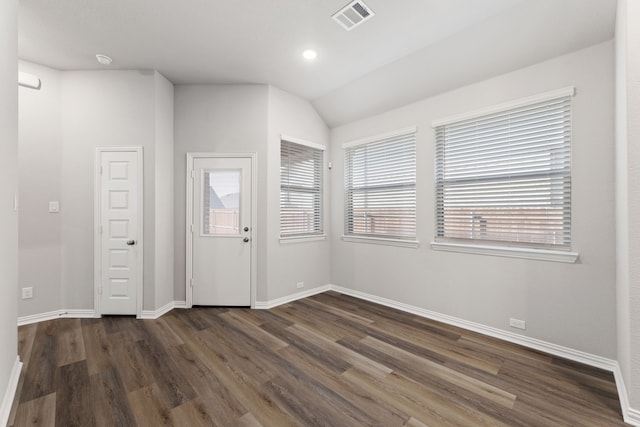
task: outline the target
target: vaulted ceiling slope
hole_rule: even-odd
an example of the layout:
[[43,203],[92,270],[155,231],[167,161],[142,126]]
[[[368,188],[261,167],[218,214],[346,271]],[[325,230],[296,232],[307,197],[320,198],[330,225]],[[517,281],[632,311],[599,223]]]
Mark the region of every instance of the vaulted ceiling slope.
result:
[[[112,69],[156,69],[175,84],[223,84],[244,83],[271,84],[311,101],[331,127],[523,66],[612,38],[614,33],[615,0],[363,0],[377,14],[366,23],[348,32],[334,22],[330,16],[350,0],[245,0],[241,2],[222,0],[20,0],[19,5],[19,53],[21,58],[62,70],[103,69],[94,59],[97,52],[113,57]],[[318,58],[313,62],[305,62],[300,55],[307,48],[318,50]]]

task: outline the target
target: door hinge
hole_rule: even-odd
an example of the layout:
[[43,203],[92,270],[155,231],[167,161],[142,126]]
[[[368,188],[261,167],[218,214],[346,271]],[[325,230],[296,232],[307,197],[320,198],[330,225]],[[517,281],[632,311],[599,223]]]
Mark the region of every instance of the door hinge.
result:
[[103,291],[102,286],[98,286],[98,295],[102,295]]
[[102,224],[99,228],[99,234],[102,235],[103,233],[103,228]]
[[190,174],[191,179],[194,179],[195,177],[195,172],[196,171],[192,170],[191,169]]
[[193,234],[194,229],[193,224],[190,224],[190,233]]
[[103,174],[103,167],[101,164],[100,169],[100,176],[104,175]]
[[194,288],[193,287],[193,280],[191,277],[189,280],[190,287]]

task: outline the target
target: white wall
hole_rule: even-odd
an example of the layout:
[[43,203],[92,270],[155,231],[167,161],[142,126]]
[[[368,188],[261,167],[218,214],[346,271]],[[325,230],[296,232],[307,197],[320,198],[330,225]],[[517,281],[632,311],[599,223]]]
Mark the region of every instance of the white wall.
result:
[[257,208],[258,224],[258,234],[254,237],[258,246],[258,299],[261,300],[266,294],[266,249],[267,145],[267,86],[257,85],[178,85],[175,89],[175,138],[174,151],[175,225],[174,280],[175,286],[174,299],[184,301],[186,297],[185,280],[185,244],[186,182],[186,152],[248,153],[252,152],[257,153],[258,204]]
[[[609,358],[616,358],[614,207],[613,111],[614,51],[612,42],[608,42],[434,97],[373,117],[335,128],[332,132],[333,165],[332,180],[332,279],[335,284],[492,327],[518,332],[508,328],[509,317],[526,320],[528,329],[521,334]],[[576,85],[578,95],[573,98],[573,247],[581,254],[578,264],[568,264],[435,251],[430,248],[434,227],[434,134],[430,124],[433,120],[568,86]],[[414,125],[418,125],[417,150],[418,249],[345,242],[340,239],[343,228],[343,142]]]
[[[101,146],[142,146],[144,150],[144,206],[144,241],[149,250],[145,251],[145,284],[152,283],[154,274],[153,253],[155,222],[153,217],[155,172],[153,167],[155,126],[154,115],[154,73],[133,71],[72,71],[62,73],[62,124],[63,136],[61,194],[62,246],[62,281],[64,285],[63,308],[80,309],[93,308],[94,297],[93,284],[93,241],[94,166],[95,148]],[[149,287],[145,285],[145,298],[151,293]],[[148,297],[145,301],[145,308],[149,308]]]
[[640,225],[637,220],[640,215],[640,59],[637,54],[640,49],[640,28],[631,23],[637,23],[640,18],[640,5],[637,1],[619,0],[616,30],[616,222],[617,282],[617,319],[618,359],[624,379],[631,408],[640,409]]
[[[269,87],[269,96],[268,115],[269,119],[268,140],[268,215],[267,221],[268,239],[267,255],[268,269],[268,288],[266,299],[271,300],[298,292],[330,284],[330,245],[328,240],[290,244],[281,244],[279,239],[280,165],[280,139],[282,134],[302,139],[326,146],[325,163],[329,160],[330,153],[328,128],[310,103],[298,97],[274,87]],[[330,225],[329,211],[330,203],[329,185],[330,171],[324,168],[324,230],[329,235]],[[297,282],[304,282],[304,289],[296,289]]]
[[61,309],[61,215],[48,212],[48,201],[60,201],[61,191],[61,148],[62,150],[60,72],[28,62],[20,61],[19,65],[20,71],[37,75],[43,83],[40,90],[20,87],[19,92],[19,185],[20,203],[19,226],[19,288],[34,287],[34,299],[19,300],[18,313],[21,316],[27,313],[42,313]]
[[[257,244],[257,301],[262,302],[289,295],[301,291],[295,287],[297,282],[305,281],[305,290],[330,283],[330,263],[328,242],[313,242],[282,246],[279,241],[279,178],[280,134],[285,134],[327,145],[328,130],[314,109],[308,102],[276,88],[258,85],[178,85],[175,91],[175,149],[174,154],[175,182],[175,300],[185,300],[185,169],[187,152],[207,152],[226,153],[257,152],[258,205],[257,210],[258,223]],[[330,225],[327,217],[326,228]]]
[[[16,322],[17,312],[18,256],[18,216],[13,207],[14,196],[18,194],[18,100],[17,77],[17,0],[0,1],[0,94],[0,174],[0,237],[0,287],[2,294],[0,301],[0,341],[2,345],[0,349],[0,394],[4,395],[17,354],[17,333]],[[9,399],[13,396],[5,396]]]
[[[95,148],[99,146],[142,146],[144,150],[144,265],[144,310],[154,310],[173,300],[173,232],[173,85],[157,72],[133,71],[71,71],[63,72],[21,61],[21,70],[39,75],[43,88],[39,91],[20,89],[20,171],[22,176],[20,192],[26,199],[20,214],[21,237],[20,244],[20,286],[33,286],[34,299],[19,302],[19,315],[24,316],[62,309],[93,309],[94,299],[93,257],[94,225],[94,168]],[[60,200],[60,214],[48,214],[49,200]]]
[[159,308],[173,301],[174,288],[173,279],[174,237],[173,231],[174,215],[174,201],[173,146],[174,128],[173,123],[174,89],[173,84],[156,71],[155,76],[155,202],[154,210],[155,216],[155,248],[149,248],[155,250],[155,302],[154,307]]

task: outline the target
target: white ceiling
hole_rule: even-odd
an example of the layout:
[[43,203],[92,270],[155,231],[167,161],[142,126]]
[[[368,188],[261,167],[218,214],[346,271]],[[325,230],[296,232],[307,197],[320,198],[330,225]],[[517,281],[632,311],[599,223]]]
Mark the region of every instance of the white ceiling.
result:
[[[329,17],[350,0],[109,0],[19,0],[19,53],[21,58],[62,70],[105,69],[95,61],[95,53],[107,54],[115,60],[109,69],[156,69],[175,84],[210,83],[224,84],[239,83],[271,84],[312,101],[329,125],[333,126],[542,60],[613,38],[616,0],[364,0],[377,13],[371,20],[347,33]],[[316,49],[319,56],[312,64],[303,60],[301,54],[306,47]]]

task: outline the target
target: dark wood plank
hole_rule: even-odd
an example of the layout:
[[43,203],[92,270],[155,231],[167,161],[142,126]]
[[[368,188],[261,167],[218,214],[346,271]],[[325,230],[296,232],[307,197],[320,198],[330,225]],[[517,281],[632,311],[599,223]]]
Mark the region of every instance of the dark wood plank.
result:
[[56,321],[47,321],[38,325],[28,366],[24,373],[25,379],[21,392],[21,402],[25,402],[39,397],[54,393],[56,389],[57,357],[56,344],[57,340],[55,335],[56,329]]
[[112,366],[116,366],[123,384],[127,392],[136,390],[148,386],[155,381],[154,373],[146,358],[141,353],[139,342],[130,340],[130,336],[125,332],[118,332],[110,335],[109,355]]
[[61,380],[57,382],[56,401],[55,417],[57,425],[64,425],[70,427],[77,427],[90,426],[95,424],[94,414],[90,407],[92,403],[91,398],[89,376],[85,360],[75,363],[67,364],[59,368],[59,377]]
[[56,426],[56,393],[52,393],[47,395],[19,404],[17,412],[14,426],[50,427]]
[[215,411],[210,411],[216,407],[211,408],[199,398],[195,400],[177,407],[172,410],[172,415],[175,425],[181,425],[193,427],[210,427],[230,425],[213,421],[218,419]]
[[166,405],[156,384],[154,383],[149,386],[141,388],[131,392],[127,395],[130,405],[138,426],[152,427],[169,426],[174,425],[171,415],[171,409]]
[[128,401],[126,391],[122,382],[115,368],[109,368],[91,376],[90,377],[92,408],[95,416],[96,426],[105,427],[120,426],[124,427],[133,426],[137,426]]
[[[238,419],[248,412],[242,404],[215,375],[185,344],[170,349],[169,354],[178,366],[182,367],[181,371],[185,378],[198,393],[200,402],[193,401],[195,406],[188,406],[189,411],[195,409],[198,413],[205,412],[213,415],[214,424],[224,426],[233,424]],[[179,419],[181,415],[186,409],[176,411],[172,411],[174,420]],[[208,418],[202,415],[203,423]]]
[[85,345],[85,357],[87,361],[87,367],[90,376],[108,369],[112,367],[111,354],[111,344],[105,330],[105,325],[96,321],[96,319],[83,319],[82,324],[83,341]]
[[136,343],[139,352],[143,358],[143,363],[147,365],[148,371],[152,373],[159,388],[169,408],[173,408],[191,400],[195,398],[197,394],[181,374],[179,370],[160,343],[154,340],[147,341],[145,340]]

